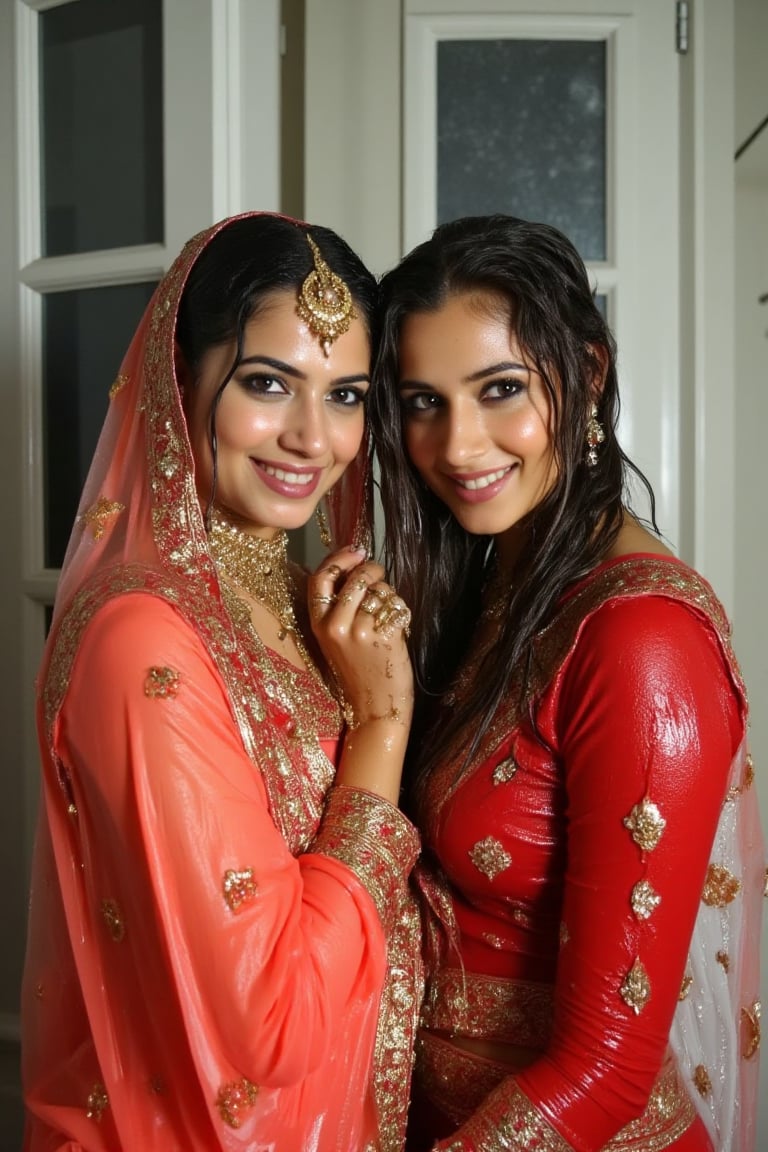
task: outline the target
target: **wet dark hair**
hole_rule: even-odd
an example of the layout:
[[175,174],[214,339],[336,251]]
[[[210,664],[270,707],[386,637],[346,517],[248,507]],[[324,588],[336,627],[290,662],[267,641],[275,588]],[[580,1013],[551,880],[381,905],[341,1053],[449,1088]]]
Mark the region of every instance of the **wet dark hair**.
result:
[[351,294],[357,316],[364,324],[374,346],[378,291],[375,279],[349,245],[331,229],[265,213],[234,219],[220,230],[205,248],[191,270],[180,303],[176,329],[176,342],[195,383],[202,358],[209,349],[235,340],[235,356],[212,401],[209,423],[214,468],[212,489],[206,514],[208,520],[215,493],[217,453],[216,414],[221,395],[241,362],[245,327],[276,291],[297,292],[315,265],[306,235],[311,235],[328,267],[345,282]]
[[[656,527],[653,493],[647,480],[623,452],[615,435],[619,409],[615,342],[596,303],[582,259],[570,241],[554,227],[502,215],[463,218],[441,226],[381,280],[382,324],[368,414],[380,470],[381,496],[385,515],[384,560],[392,581],[413,611],[412,652],[421,697],[411,747],[417,772],[425,772],[460,748],[471,757],[508,689],[513,669],[523,666],[525,696],[535,634],[547,623],[562,592],[604,558],[621,527],[623,507],[629,507],[628,479],[634,475],[649,494],[651,526]],[[451,682],[479,619],[482,590],[494,568],[493,538],[469,535],[420,479],[405,450],[402,407],[398,396],[400,335],[405,317],[438,309],[451,295],[470,294],[506,315],[522,349],[540,374],[551,404],[557,476],[553,488],[527,518],[528,539],[512,574],[499,637],[466,697],[450,715],[428,708],[428,697],[442,693]],[[595,467],[587,466],[585,438],[593,399],[605,434]]]

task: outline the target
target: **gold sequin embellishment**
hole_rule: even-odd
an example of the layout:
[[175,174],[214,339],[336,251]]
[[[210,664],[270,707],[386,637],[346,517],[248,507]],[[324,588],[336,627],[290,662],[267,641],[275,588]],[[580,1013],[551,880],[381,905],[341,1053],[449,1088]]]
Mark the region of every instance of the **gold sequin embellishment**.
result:
[[82,520],[90,527],[95,540],[101,539],[108,521],[123,511],[125,506],[119,502],[109,500],[102,496],[82,514]]
[[118,374],[118,375],[110,387],[108,395],[110,400],[114,399],[117,394],[129,383],[129,377],[125,374]]
[[244,1078],[239,1081],[225,1083],[219,1090],[216,1100],[216,1106],[224,1122],[230,1127],[235,1129],[239,1128],[242,1122],[244,1112],[255,1105],[258,1095],[258,1087],[248,1080]]
[[225,901],[233,912],[238,911],[242,905],[255,897],[257,888],[253,875],[253,869],[250,868],[238,871],[229,869],[225,873],[222,886]]
[[122,941],[125,935],[125,926],[118,907],[114,901],[110,900],[103,900],[101,903],[101,913],[112,939],[116,942]]
[[724,951],[718,951],[716,954],[716,960],[723,968],[726,973],[729,971],[730,963],[730,958],[728,953]]
[[89,1094],[87,1100],[86,1118],[97,1122],[101,1121],[103,1113],[108,1106],[109,1101],[104,1085],[100,1083],[96,1083]]
[[635,885],[631,897],[632,910],[638,920],[648,920],[661,902],[661,897],[646,879]]
[[712,1089],[711,1078],[706,1068],[703,1064],[699,1064],[694,1071],[693,1082],[699,1094],[704,1097],[710,1094]]
[[724,865],[710,864],[706,876],[704,888],[702,894],[702,900],[707,906],[722,908],[733,901],[741,888],[741,883]]
[[636,958],[620,990],[620,994],[628,1006],[638,1015],[645,1006],[650,998],[651,992],[650,982],[646,972],[640,960]]
[[747,752],[744,763],[744,771],[742,780],[740,784],[736,784],[729,788],[726,798],[726,803],[735,800],[751,787],[754,781],[754,767],[752,755]]
[[678,996],[678,1001],[684,1001],[687,997],[693,984],[693,978],[690,974],[686,974],[683,978]]
[[491,881],[499,874],[511,865],[512,859],[498,840],[489,836],[475,844],[468,854],[476,868],[488,877]]
[[499,785],[510,781],[514,778],[518,771],[519,766],[514,758],[511,756],[500,762],[493,770],[492,775],[492,781],[494,785]]
[[154,698],[175,698],[178,692],[180,684],[180,674],[174,669],[167,666],[154,666],[149,668],[145,679],[144,688],[145,697]]
[[745,1060],[751,1060],[759,1050],[761,1039],[761,1002],[757,999],[750,1008],[743,1008],[741,1012],[742,1034],[742,1055]]
[[650,852],[656,848],[660,840],[667,822],[662,816],[656,804],[646,798],[639,804],[635,805],[628,817],[623,820],[624,825],[630,832],[635,843],[644,851]]

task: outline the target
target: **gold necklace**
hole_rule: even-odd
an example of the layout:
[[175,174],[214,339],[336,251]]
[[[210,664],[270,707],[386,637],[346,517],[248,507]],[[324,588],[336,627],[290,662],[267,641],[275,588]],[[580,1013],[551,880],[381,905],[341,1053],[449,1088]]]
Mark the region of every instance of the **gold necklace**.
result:
[[285,531],[280,530],[270,539],[250,535],[226,520],[218,513],[214,513],[209,538],[210,551],[215,564],[236,585],[253,599],[262,604],[281,624],[280,640],[291,633],[303,657],[304,647],[300,637],[294,606],[295,589],[289,566],[287,551],[288,537]]

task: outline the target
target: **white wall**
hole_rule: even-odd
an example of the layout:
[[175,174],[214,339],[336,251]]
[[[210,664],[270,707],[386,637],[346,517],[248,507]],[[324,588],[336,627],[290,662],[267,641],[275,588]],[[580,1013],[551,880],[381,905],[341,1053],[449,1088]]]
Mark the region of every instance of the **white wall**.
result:
[[[768,302],[759,305],[758,297],[768,292],[768,126],[735,164],[736,186],[736,315],[735,428],[736,452],[734,640],[747,683],[751,707],[751,741],[764,825],[768,832],[768,602],[765,597],[768,568],[768,487],[765,464],[768,433]],[[737,146],[744,142],[768,113],[768,3],[764,0],[736,0],[736,76],[735,137]],[[757,1150],[768,1149],[768,1054],[763,1050]],[[768,908],[763,929],[763,1003],[768,995]]]

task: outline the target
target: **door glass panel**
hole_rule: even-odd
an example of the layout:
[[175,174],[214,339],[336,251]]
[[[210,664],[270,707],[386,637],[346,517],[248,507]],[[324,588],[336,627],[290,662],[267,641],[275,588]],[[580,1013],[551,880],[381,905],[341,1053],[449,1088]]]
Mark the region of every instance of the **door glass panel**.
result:
[[41,89],[42,211],[43,255],[53,256],[163,241],[162,0],[79,0],[40,13]]
[[606,41],[576,40],[490,39],[486,40],[441,40],[437,44],[438,222],[466,215],[502,212],[555,225],[570,237],[586,261],[606,260]]
[[102,288],[49,293],[43,299],[44,349],[43,364],[44,476],[45,508],[45,567],[60,568],[76,513],[80,494],[107,408],[109,389],[119,370],[121,361],[155,286],[153,282]]

